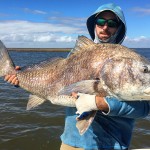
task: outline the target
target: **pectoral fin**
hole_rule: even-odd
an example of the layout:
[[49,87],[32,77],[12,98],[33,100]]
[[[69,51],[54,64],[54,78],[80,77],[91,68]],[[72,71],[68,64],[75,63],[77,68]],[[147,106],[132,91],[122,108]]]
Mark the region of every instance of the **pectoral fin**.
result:
[[27,108],[25,109],[29,110],[38,106],[46,101],[46,99],[41,98],[35,95],[30,95],[29,98],[29,100],[27,104]]
[[76,126],[80,134],[81,135],[82,135],[86,132],[93,121],[97,112],[98,111],[92,111],[89,116],[85,117],[84,119],[80,120],[77,121]]
[[85,93],[92,94],[96,94],[96,93],[99,88],[98,85],[99,87],[99,82],[101,81],[97,80],[82,80],[82,81],[71,84],[70,85],[65,87],[58,92],[58,95],[69,95],[73,92],[78,92],[83,93],[87,94]]

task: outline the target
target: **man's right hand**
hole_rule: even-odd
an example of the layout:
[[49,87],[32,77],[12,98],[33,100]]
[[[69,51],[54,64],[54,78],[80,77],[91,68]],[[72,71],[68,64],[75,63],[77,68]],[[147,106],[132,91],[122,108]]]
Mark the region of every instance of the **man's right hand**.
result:
[[[14,74],[10,75],[6,75],[4,78],[5,81],[9,82],[9,83],[14,85],[17,86],[19,85],[19,81],[16,75],[17,74]],[[21,69],[20,66],[16,66],[15,70],[20,70]]]

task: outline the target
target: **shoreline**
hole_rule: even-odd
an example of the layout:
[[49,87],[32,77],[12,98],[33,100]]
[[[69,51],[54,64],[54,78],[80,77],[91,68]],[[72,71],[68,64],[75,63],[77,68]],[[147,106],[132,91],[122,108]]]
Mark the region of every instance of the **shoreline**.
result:
[[25,52],[31,52],[29,51],[34,52],[68,52],[73,48],[7,48],[8,51],[12,51]]
[[[70,52],[72,48],[7,48],[8,51],[12,51],[25,52]],[[140,48],[129,48],[134,50],[137,49],[142,49]],[[150,48],[141,48],[144,49],[149,50]]]

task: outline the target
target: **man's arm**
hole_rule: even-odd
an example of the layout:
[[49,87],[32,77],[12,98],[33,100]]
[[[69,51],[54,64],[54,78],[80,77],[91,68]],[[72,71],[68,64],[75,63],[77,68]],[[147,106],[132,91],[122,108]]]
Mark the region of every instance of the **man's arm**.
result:
[[105,99],[109,106],[109,112],[105,114],[107,115],[114,116],[118,116],[123,117],[136,119],[139,118],[143,118],[147,116],[149,114],[150,110],[150,102],[148,101],[121,101],[116,98],[113,97],[109,98],[111,97],[106,97]]
[[150,108],[149,102],[147,101],[121,101],[116,98],[112,97],[101,97],[93,95],[86,94],[80,93],[76,94],[73,94],[71,95],[77,98],[76,102],[76,106],[79,114],[81,114],[84,112],[86,112],[94,110],[101,110],[103,114],[113,116],[117,116],[131,118],[137,119],[135,118],[141,118],[145,117],[149,114]]

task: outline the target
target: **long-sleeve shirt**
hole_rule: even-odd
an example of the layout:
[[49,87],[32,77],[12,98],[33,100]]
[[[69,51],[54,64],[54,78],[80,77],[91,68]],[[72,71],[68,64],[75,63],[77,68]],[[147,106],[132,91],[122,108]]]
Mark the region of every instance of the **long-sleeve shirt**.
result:
[[117,100],[119,99],[106,97],[107,98],[105,98],[108,104],[109,108],[109,111],[106,115],[104,112],[98,111],[95,118],[93,122],[89,128],[86,132],[86,133],[81,136],[78,131],[76,127],[76,119],[77,115],[75,114],[76,110],[76,108],[69,108],[71,107],[66,108],[66,112],[65,127],[64,132],[61,137],[62,142],[71,146],[76,147],[84,148],[85,150],[108,149],[115,149],[117,150],[124,149],[128,148],[131,140],[134,123],[137,118],[141,118],[145,117],[149,114],[150,106],[148,101],[136,101],[132,102],[122,101]]

